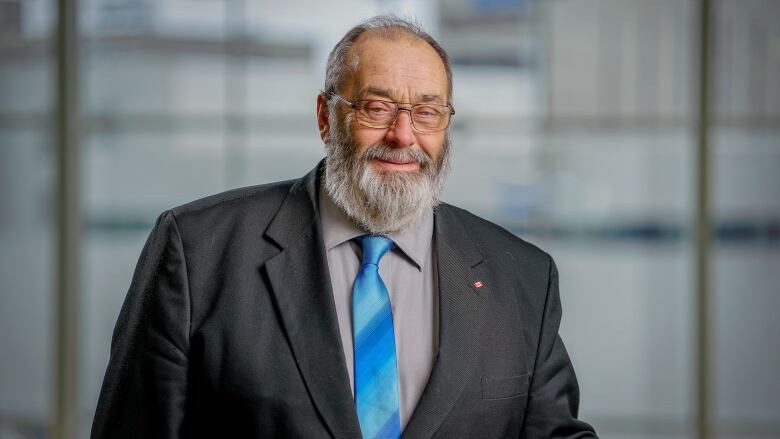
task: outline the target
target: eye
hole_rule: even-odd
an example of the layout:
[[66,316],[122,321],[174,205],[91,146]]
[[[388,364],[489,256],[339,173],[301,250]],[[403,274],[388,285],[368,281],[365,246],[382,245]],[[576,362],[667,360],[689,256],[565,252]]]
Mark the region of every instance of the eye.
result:
[[434,107],[426,106],[421,107],[416,107],[414,111],[416,116],[424,118],[435,118],[440,116],[440,111]]
[[381,101],[369,101],[365,103],[363,110],[368,114],[374,116],[380,116],[388,114],[392,112],[390,105]]

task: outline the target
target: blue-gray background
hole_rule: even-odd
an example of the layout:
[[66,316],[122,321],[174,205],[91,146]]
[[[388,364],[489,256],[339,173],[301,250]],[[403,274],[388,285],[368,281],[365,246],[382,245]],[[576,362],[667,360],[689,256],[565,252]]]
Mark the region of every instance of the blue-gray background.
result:
[[[295,0],[83,0],[79,5],[80,48],[79,81],[83,227],[79,321],[79,432],[86,438],[109,353],[110,335],[142,245],[157,214],[167,208],[226,189],[302,176],[324,155],[313,113],[328,51],[351,25],[378,12],[414,16],[441,41],[453,57],[456,116],[453,123],[454,167],[444,198],[502,225],[553,254],[560,268],[564,319],[561,331],[581,381],[581,416],[593,422],[604,438],[691,438],[695,437],[696,341],[693,221],[696,195],[697,2],[693,0]],[[711,402],[715,438],[780,438],[780,318],[780,40],[780,0],[715,0],[711,144],[713,245],[711,249]],[[0,438],[45,437],[54,415],[55,169],[54,141],[55,7],[54,0],[0,0]]]

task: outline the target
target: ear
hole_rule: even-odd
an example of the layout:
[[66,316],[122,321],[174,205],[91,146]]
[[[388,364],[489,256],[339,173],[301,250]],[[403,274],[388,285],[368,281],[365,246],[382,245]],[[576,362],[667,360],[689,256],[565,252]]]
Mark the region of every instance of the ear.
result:
[[318,94],[316,102],[317,122],[320,135],[323,142],[327,142],[330,129],[329,123],[328,112],[328,106],[326,101],[322,94]]

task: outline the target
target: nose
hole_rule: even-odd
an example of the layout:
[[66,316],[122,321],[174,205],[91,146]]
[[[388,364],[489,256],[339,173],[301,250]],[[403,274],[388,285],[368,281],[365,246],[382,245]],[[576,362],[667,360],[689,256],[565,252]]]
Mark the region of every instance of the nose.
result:
[[407,109],[399,108],[398,113],[394,122],[388,129],[386,135],[386,140],[390,143],[394,143],[399,147],[408,147],[414,145],[416,139],[414,135],[411,117],[411,110]]

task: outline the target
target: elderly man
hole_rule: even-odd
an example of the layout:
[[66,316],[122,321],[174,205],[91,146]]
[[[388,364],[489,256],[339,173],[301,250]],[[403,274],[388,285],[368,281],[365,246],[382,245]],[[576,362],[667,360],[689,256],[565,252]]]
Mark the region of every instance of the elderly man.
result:
[[549,255],[499,227],[458,208],[438,202],[451,156],[448,126],[454,114],[450,62],[443,48],[419,27],[394,17],[376,17],[350,30],[329,56],[324,90],[317,98],[318,123],[327,158],[302,179],[235,190],[179,206],[161,215],[145,247],[115,329],[110,360],[92,430],[93,437],[203,437],[398,438],[565,438],[596,437],[591,427],[577,419],[579,395],[572,365],[557,333],[561,314],[556,267]]

